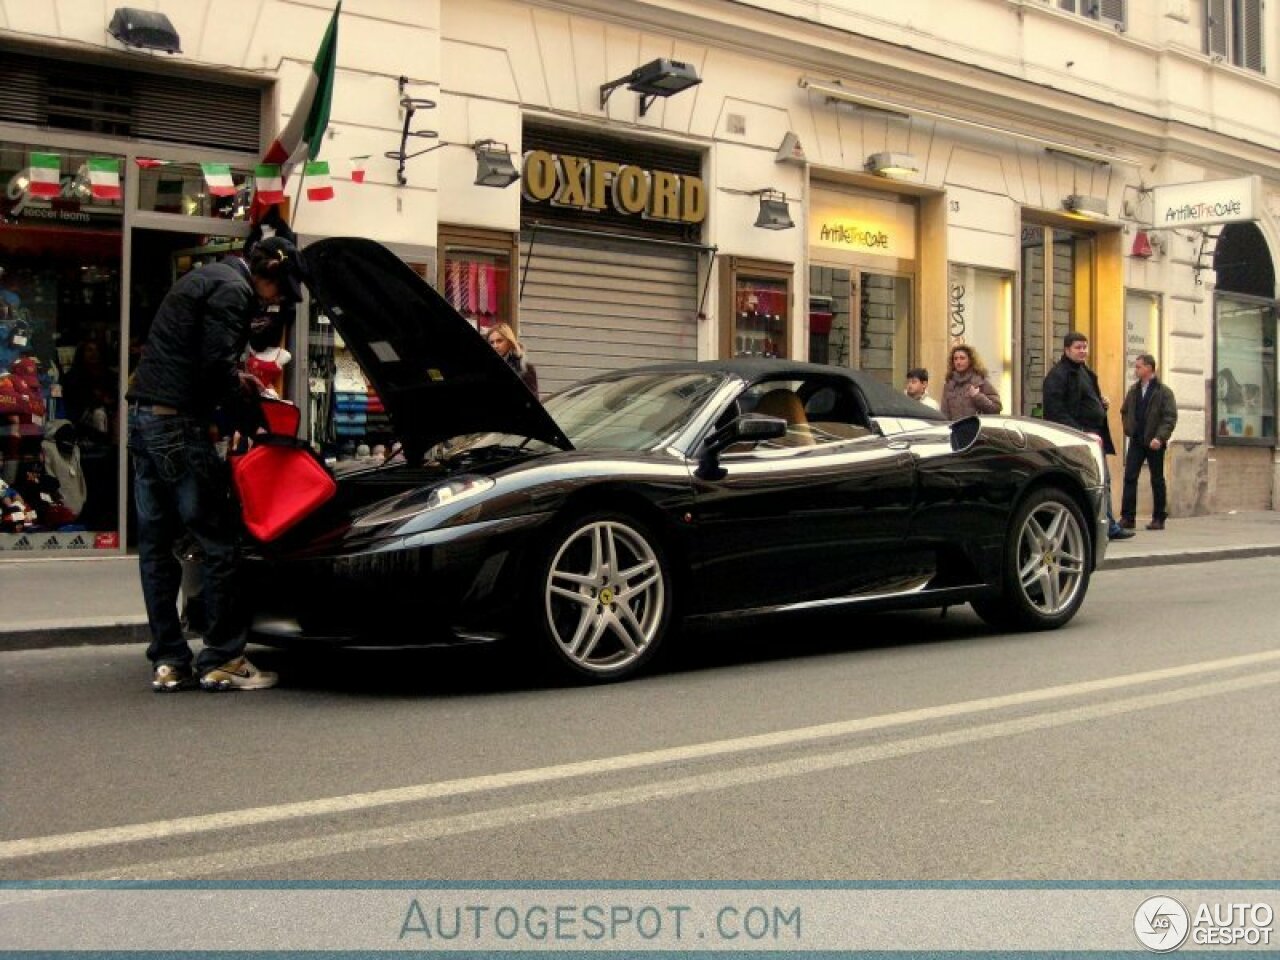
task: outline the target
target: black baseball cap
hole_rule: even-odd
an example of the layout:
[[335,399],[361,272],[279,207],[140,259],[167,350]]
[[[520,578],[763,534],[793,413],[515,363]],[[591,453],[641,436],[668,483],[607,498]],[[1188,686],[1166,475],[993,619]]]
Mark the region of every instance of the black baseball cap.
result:
[[250,255],[250,265],[251,271],[276,283],[282,297],[293,302],[299,302],[302,298],[302,285],[305,280],[301,256],[295,245],[287,239],[277,236],[271,236],[263,239],[255,244]]

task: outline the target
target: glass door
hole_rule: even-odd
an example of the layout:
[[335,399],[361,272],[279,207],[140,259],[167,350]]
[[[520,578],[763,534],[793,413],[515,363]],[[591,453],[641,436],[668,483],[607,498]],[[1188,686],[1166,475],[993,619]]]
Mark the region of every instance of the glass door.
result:
[[1092,235],[1034,224],[1024,224],[1022,229],[1020,321],[1015,355],[1018,359],[1016,412],[1022,415],[1041,416],[1043,411],[1043,379],[1061,353],[1063,339],[1068,332],[1078,330],[1091,336],[1093,316],[1094,241]]
[[809,360],[864,370],[890,386],[901,385],[909,365],[913,309],[913,285],[910,277],[871,272],[853,267],[812,264],[809,273]]

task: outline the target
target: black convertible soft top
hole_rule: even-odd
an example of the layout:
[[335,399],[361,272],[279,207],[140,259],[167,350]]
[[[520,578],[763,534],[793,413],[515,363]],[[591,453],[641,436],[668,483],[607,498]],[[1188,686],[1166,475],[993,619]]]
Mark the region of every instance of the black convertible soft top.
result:
[[865,372],[841,367],[780,359],[740,358],[654,365],[638,368],[627,372],[668,372],[672,373],[713,370],[753,383],[768,379],[785,379],[790,376],[799,379],[821,376],[849,380],[862,395],[871,416],[901,417],[942,422],[949,421],[940,411],[908,397],[903,393],[888,386]]

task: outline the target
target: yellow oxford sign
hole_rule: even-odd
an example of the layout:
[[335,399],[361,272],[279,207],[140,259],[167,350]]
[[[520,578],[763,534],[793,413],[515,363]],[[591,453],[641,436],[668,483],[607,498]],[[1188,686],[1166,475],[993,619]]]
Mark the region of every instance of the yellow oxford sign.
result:
[[704,182],[698,177],[645,169],[636,165],[550,153],[535,149],[524,156],[521,190],[526,201],[599,212],[608,208],[621,214],[666,221],[700,223],[706,218],[707,198]]

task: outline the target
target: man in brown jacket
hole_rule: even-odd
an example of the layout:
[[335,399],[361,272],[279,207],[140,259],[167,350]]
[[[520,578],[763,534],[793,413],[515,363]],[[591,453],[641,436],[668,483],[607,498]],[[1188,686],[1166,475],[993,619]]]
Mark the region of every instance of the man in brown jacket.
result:
[[1163,469],[1165,450],[1177,421],[1176,401],[1172,390],[1156,378],[1156,360],[1151,354],[1142,354],[1135,360],[1134,369],[1138,379],[1126,394],[1121,410],[1124,433],[1130,439],[1126,452],[1120,524],[1127,529],[1133,529],[1135,522],[1138,480],[1144,461],[1149,466],[1153,500],[1153,516],[1147,530],[1163,530],[1167,517],[1166,487]]

